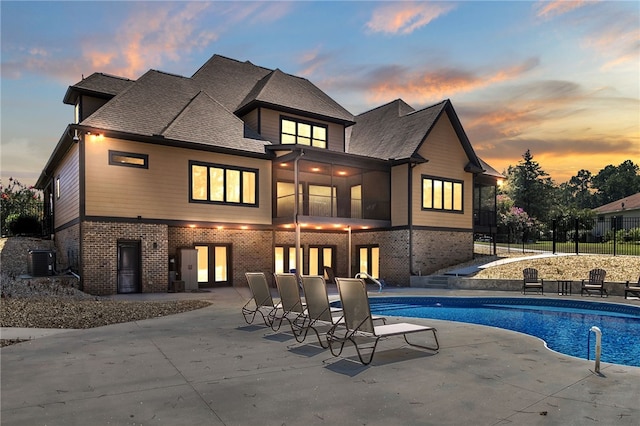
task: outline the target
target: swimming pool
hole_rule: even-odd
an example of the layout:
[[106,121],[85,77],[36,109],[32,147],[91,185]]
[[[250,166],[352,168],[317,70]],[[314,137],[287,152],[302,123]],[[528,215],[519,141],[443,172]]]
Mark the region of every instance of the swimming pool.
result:
[[[492,326],[524,333],[541,338],[550,349],[565,354],[586,359],[594,359],[595,336],[590,330],[592,326],[597,326],[602,332],[602,348],[601,361],[611,363],[640,367],[640,307],[620,304],[571,300],[531,298],[445,297],[373,297],[369,299],[372,313],[381,315],[439,319]],[[590,336],[590,347],[586,346]]]

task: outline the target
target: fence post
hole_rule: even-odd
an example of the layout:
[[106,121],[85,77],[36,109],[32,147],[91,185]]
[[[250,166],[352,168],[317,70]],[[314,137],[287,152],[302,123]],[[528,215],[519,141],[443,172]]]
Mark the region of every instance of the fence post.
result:
[[617,240],[617,220],[616,216],[613,216],[612,220],[613,224],[612,223],[613,239],[613,256],[616,256]]
[[556,252],[556,229],[557,223],[556,219],[553,219],[552,222],[552,253],[555,254]]
[[575,218],[575,233],[574,237],[575,241],[575,254],[578,255],[579,253],[579,234],[578,236],[579,230],[579,218]]

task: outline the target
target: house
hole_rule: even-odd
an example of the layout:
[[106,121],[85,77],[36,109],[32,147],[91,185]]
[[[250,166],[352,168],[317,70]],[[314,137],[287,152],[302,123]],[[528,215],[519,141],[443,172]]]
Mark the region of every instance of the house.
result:
[[245,286],[245,271],[281,272],[293,269],[304,274],[324,274],[324,266],[331,267],[337,276],[351,276],[361,271],[394,285],[408,285],[412,275],[424,274],[473,258],[473,232],[495,232],[495,187],[500,175],[477,157],[449,99],[418,111],[400,99],[355,116],[306,79],[215,54],[190,78],[151,69],[135,81],[97,72],[68,88],[63,102],[75,107],[75,121],[64,130],[36,185],[46,193],[45,227],[55,240],[59,268],[72,268],[80,277],[84,291],[98,295],[134,292],[165,292],[172,280],[181,279],[188,288],[236,285]]
[[628,231],[635,228],[640,229],[640,193],[637,193],[593,209],[597,218],[597,222],[593,229],[592,234],[598,238],[604,237],[608,239],[613,239],[612,235],[607,238],[608,234],[615,229],[616,231],[623,230]]

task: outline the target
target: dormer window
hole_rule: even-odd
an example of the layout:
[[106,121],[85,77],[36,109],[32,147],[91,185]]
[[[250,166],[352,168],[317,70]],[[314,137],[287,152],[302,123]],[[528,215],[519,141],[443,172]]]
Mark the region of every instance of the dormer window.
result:
[[304,121],[299,120],[291,117],[281,117],[281,144],[295,144],[311,146],[319,148],[327,148],[327,126],[322,124]]

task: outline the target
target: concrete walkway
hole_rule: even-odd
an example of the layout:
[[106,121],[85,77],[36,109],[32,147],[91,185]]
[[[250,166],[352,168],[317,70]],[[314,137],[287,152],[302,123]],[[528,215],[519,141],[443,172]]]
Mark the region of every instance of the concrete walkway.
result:
[[[435,320],[412,320],[438,327],[441,349],[437,354],[408,347],[400,337],[382,341],[371,366],[359,365],[353,347],[347,347],[343,357],[335,358],[310,338],[301,345],[286,331],[275,333],[261,324],[246,325],[239,310],[249,296],[245,289],[222,288],[207,293],[159,295],[134,295],[129,299],[150,300],[161,298],[201,298],[211,300],[211,307],[176,315],[85,330],[72,330],[1,348],[1,425],[284,425],[468,425],[571,425],[596,424],[637,425],[640,418],[640,368],[602,363],[600,375],[593,372],[594,363],[547,351],[540,339],[495,328]],[[434,294],[438,292],[391,288],[384,291],[387,295],[401,293]],[[621,298],[610,297],[610,302],[622,302]],[[473,293],[448,291],[447,295]]]

